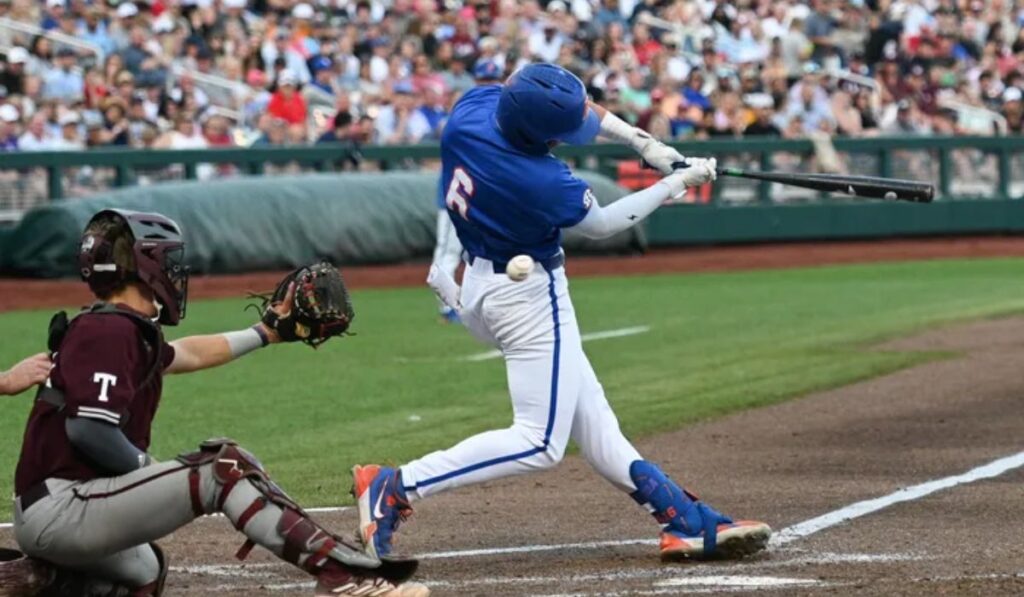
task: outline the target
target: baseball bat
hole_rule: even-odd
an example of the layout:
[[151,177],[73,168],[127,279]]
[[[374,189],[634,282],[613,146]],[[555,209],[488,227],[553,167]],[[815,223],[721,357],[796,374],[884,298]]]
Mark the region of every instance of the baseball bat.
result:
[[[732,167],[719,167],[716,172],[720,176],[728,176],[773,182],[797,187],[861,197],[922,203],[931,203],[934,197],[934,186],[928,183],[908,180],[862,176],[827,174],[784,173],[780,172],[755,172]],[[674,168],[684,168],[688,165],[684,161],[673,164]]]

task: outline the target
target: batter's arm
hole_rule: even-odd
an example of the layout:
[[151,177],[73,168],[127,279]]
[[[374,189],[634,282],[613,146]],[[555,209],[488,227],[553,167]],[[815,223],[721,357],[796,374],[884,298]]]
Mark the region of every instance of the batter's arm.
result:
[[77,417],[69,417],[64,424],[68,438],[75,448],[83,453],[93,462],[113,474],[120,475],[139,469],[151,463],[151,459],[146,452],[140,450],[129,441],[120,428],[111,424],[92,419]]
[[657,140],[644,130],[633,126],[624,121],[611,112],[595,103],[591,102],[587,106],[601,118],[599,135],[610,140],[628,145],[641,156],[646,163],[658,170],[663,174],[668,175],[673,172],[673,164],[688,161],[678,151]]
[[679,196],[690,186],[698,186],[715,178],[716,159],[699,160],[689,167],[664,178],[648,188],[628,195],[609,205],[603,207],[593,202],[583,220],[567,230],[575,231],[589,238],[599,239],[609,237],[630,228],[648,216],[668,198]]

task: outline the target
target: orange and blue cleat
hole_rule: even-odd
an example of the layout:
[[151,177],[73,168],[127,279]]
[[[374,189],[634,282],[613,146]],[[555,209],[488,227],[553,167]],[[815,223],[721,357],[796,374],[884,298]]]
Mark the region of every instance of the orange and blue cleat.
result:
[[352,468],[353,480],[353,495],[356,499],[360,525],[360,538],[367,553],[372,556],[380,558],[391,554],[393,535],[399,524],[412,515],[412,510],[401,483],[401,478],[398,470],[392,468],[375,465],[357,466]]
[[637,489],[631,496],[648,510],[663,527],[661,534],[660,549],[662,561],[674,561],[684,559],[738,559],[766,549],[772,531],[767,524],[755,521],[735,521],[720,513],[674,482],[655,465],[645,461],[635,461],[630,468],[630,475]]

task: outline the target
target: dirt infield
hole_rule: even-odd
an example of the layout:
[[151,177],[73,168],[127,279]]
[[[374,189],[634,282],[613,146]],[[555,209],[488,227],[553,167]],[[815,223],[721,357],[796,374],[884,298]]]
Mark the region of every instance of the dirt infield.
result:
[[[744,270],[868,262],[933,259],[1024,256],[1024,237],[979,237],[852,242],[807,243],[656,250],[642,256],[590,257],[574,257],[568,260],[569,273],[576,276]],[[0,279],[0,312],[28,308],[58,307],[92,302],[85,286],[76,280],[34,280]],[[265,291],[274,287],[283,274],[279,271],[244,275],[196,276],[190,281],[190,299],[240,296],[248,291]],[[424,284],[427,264],[345,267],[346,280],[355,288],[370,288],[416,286]]]
[[[974,595],[1024,594],[1024,559],[1018,535],[1024,510],[1024,469],[1018,468],[994,479],[958,486],[775,546],[766,556],[740,563],[662,565],[656,560],[654,545],[621,543],[655,539],[655,525],[632,501],[600,480],[579,457],[571,457],[555,472],[503,481],[442,496],[419,506],[416,517],[402,530],[400,547],[410,553],[433,554],[424,560],[421,577],[440,595],[617,595],[736,591],[775,594]],[[942,350],[963,352],[962,357],[934,362],[863,383],[751,411],[641,441],[641,452],[658,461],[716,506],[738,515],[762,518],[779,530],[862,500],[884,496],[909,485],[956,475],[1024,449],[1024,411],[1020,408],[1024,385],[1024,318],[963,325],[888,344],[884,350]],[[276,564],[236,569],[228,557],[238,540],[224,520],[207,520],[167,543],[179,566],[218,564],[228,567],[175,571],[172,595],[203,595],[216,588],[248,595],[303,595],[302,577]],[[356,524],[353,511],[322,515],[334,527],[347,530]],[[506,553],[479,555],[469,550],[505,549]],[[575,544],[547,551],[534,546],[559,545]],[[339,493],[349,480],[337,479]]]
[[[1020,409],[1024,385],[1024,317],[968,324],[886,344],[878,350],[942,350],[962,354],[847,387],[741,413],[643,440],[638,446],[710,502],[730,513],[763,519],[782,532],[769,553],[744,562],[660,565],[654,553],[655,526],[632,501],[600,480],[578,456],[571,456],[554,472],[506,480],[437,497],[418,506],[416,517],[401,530],[401,550],[422,555],[421,577],[439,595],[638,595],[714,593],[793,595],[1024,595],[1024,553],[1020,546],[1021,521],[1024,516],[1024,410]],[[229,557],[241,540],[224,519],[207,519],[181,531],[165,542],[174,564],[168,595],[194,597],[202,595],[310,595],[308,580],[260,552],[242,566]],[[907,487],[909,499],[842,523],[858,512],[846,508],[857,501],[885,497]],[[357,523],[353,511],[320,515],[332,528],[351,529]],[[914,496],[915,486],[938,479],[952,485],[925,496]],[[977,468],[1008,456],[1016,458],[1003,472]],[[813,523],[813,518],[839,511],[830,522]],[[341,477],[333,481],[341,495],[350,481]],[[11,541],[9,531],[0,531],[0,544]],[[965,483],[988,473],[992,478]]]

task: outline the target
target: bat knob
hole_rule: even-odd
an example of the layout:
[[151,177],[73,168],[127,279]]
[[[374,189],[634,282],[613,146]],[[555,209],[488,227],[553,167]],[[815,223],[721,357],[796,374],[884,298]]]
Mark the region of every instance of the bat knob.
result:
[[[671,166],[673,170],[685,169],[689,167],[689,163],[684,160],[682,161],[677,161],[672,163]],[[652,170],[656,168],[650,164],[645,160],[641,160],[641,165],[643,169],[650,169]]]

